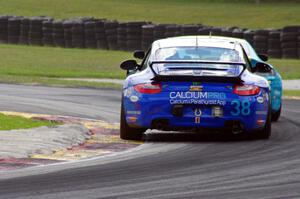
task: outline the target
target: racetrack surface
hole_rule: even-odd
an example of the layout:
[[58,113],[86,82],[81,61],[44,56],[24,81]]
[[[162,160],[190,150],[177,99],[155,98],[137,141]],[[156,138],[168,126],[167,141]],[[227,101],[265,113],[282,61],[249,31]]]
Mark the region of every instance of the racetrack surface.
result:
[[[135,149],[111,156],[95,158],[69,163],[27,168],[22,170],[4,172],[0,172],[0,198],[97,198],[300,198],[300,101],[284,100],[283,114],[279,121],[272,124],[273,132],[270,140],[250,140],[229,138],[225,135],[215,135],[208,140],[206,136],[198,135],[188,136],[184,134],[150,134],[146,136],[147,142]],[[55,88],[13,85],[1,84],[0,89],[0,109],[3,110],[65,115],[106,120],[110,122],[118,122],[120,103],[120,91],[88,89]]]

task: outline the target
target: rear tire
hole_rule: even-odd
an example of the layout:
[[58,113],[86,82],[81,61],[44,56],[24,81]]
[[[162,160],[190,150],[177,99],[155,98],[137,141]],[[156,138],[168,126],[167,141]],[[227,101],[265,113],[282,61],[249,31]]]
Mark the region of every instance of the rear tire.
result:
[[278,121],[279,118],[281,114],[281,109],[282,105],[281,104],[279,110],[272,113],[272,121],[274,121],[274,122]]
[[138,128],[133,128],[128,125],[126,120],[125,115],[123,104],[123,101],[121,107],[120,125],[120,138],[126,140],[141,140],[142,138],[143,133],[145,130],[146,129]]
[[258,132],[260,134],[258,135],[260,139],[269,139],[269,138],[271,135],[271,120],[272,122],[271,113],[271,107],[269,107],[267,118],[265,126],[262,130]]

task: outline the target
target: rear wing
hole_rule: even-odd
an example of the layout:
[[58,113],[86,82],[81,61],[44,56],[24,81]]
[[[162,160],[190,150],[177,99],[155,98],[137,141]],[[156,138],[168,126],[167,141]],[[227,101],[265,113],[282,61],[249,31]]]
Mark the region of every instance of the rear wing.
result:
[[[217,82],[223,82],[242,83],[241,76],[246,69],[246,65],[244,63],[236,62],[229,62],[209,61],[154,61],[149,64],[150,68],[154,75],[154,77],[152,80],[160,82],[167,81],[196,81]],[[183,74],[175,74],[177,75],[171,74],[161,74],[162,71],[155,71],[154,67],[153,66],[158,64],[162,64],[166,65],[167,64],[172,65],[164,68],[169,72],[173,71],[174,72],[177,70],[185,71],[189,70],[198,71],[226,71],[226,69],[225,68],[221,68],[201,67],[193,66],[191,65],[208,64],[228,65],[235,66],[241,66],[243,67],[240,73],[234,76],[227,76],[209,75],[193,74],[189,75]],[[177,66],[179,65],[184,65],[182,66]],[[174,65],[173,67],[171,66]]]

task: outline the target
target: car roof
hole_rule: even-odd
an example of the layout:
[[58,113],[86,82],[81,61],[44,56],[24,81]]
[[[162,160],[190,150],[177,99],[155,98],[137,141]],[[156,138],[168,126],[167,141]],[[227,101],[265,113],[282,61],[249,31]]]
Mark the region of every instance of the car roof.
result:
[[237,45],[245,41],[241,39],[233,38],[229,37],[211,36],[181,36],[177,37],[172,37],[158,40],[153,43],[153,44],[156,48],[160,48],[181,47],[194,46],[215,47],[224,48],[235,49]]

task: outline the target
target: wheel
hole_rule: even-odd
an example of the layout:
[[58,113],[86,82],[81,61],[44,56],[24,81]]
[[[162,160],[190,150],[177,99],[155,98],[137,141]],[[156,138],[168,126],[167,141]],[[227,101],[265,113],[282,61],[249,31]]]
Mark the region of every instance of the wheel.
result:
[[268,115],[267,116],[267,120],[265,126],[262,130],[257,133],[259,133],[258,137],[259,135],[259,138],[264,139],[269,139],[269,138],[271,135],[271,120],[272,122],[271,115],[271,108],[269,107]]
[[272,121],[276,122],[276,120],[277,122],[281,114],[281,104],[279,110],[272,113]]
[[138,128],[133,128],[128,125],[126,120],[125,115],[123,104],[123,101],[121,107],[120,125],[120,138],[126,140],[141,140],[142,138],[143,133],[145,130],[146,129]]

